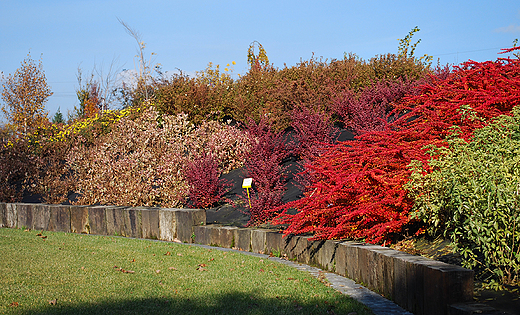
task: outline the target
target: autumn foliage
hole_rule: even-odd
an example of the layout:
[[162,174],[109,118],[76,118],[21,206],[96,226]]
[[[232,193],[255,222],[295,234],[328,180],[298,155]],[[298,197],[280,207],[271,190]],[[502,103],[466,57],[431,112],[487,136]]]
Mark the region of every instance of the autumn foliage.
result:
[[[247,176],[253,178],[250,226],[274,219],[274,223],[289,224],[286,233],[313,233],[315,238],[355,238],[375,242],[393,241],[394,236],[420,231],[421,222],[409,219],[413,203],[404,187],[409,181],[411,161],[418,160],[428,170],[427,145],[446,146],[451,126],[459,126],[462,138],[469,141],[475,129],[485,126],[491,118],[510,112],[519,100],[519,60],[506,58],[484,62],[468,61],[450,71],[443,69],[435,71],[412,56],[390,54],[377,56],[365,62],[351,53],[340,60],[323,61],[312,58],[293,67],[276,68],[250,50],[251,70],[236,80],[211,65],[195,79],[182,75],[151,84],[148,88],[153,95],[154,102],[138,105],[132,115],[122,114],[127,110],[98,113],[99,99],[92,98],[85,108],[87,115],[68,126],[61,126],[51,132],[34,132],[31,144],[22,149],[10,142],[3,143],[0,156],[5,163],[0,170],[6,200],[21,199],[20,187],[41,193],[44,201],[62,201],[71,189],[81,195],[76,203],[163,206],[185,206],[188,199],[196,206],[209,207],[222,197],[225,185],[219,180],[219,175],[244,166]],[[306,164],[300,176],[304,198],[284,205],[281,199],[286,189],[286,170],[282,165],[289,157]],[[346,127],[357,135],[355,140],[334,144],[336,126]],[[14,160],[30,161],[31,171],[16,167]],[[297,209],[297,214],[287,214],[290,208]]]
[[[247,130],[251,139],[252,144],[251,149],[245,160],[245,165],[246,177],[253,178],[253,184],[250,197],[251,201],[251,205],[247,212],[250,216],[249,225],[256,225],[272,219],[273,214],[270,210],[279,206],[282,204],[282,198],[285,191],[285,178],[284,169],[281,165],[282,162],[289,154],[285,138],[282,132],[276,132],[272,130],[272,126],[263,119],[257,123],[250,118],[247,126]],[[248,199],[245,194],[242,199],[244,204],[248,203]]]
[[1,112],[5,115],[8,121],[9,125],[13,127],[18,135],[25,136],[31,132],[42,126],[48,121],[45,110],[45,103],[49,97],[53,94],[48,86],[46,77],[40,60],[38,64],[28,54],[19,67],[14,73],[2,78],[3,83],[2,88],[1,98],[5,104],[1,108]]
[[[287,204],[274,211],[282,211],[274,222],[290,224],[285,233],[313,233],[316,239],[335,239],[348,238],[365,239],[370,242],[391,241],[395,235],[417,232],[417,227],[409,215],[413,203],[403,186],[408,182],[411,171],[408,166],[413,159],[426,164],[429,157],[426,153],[426,145],[444,146],[451,126],[460,126],[462,139],[469,140],[474,130],[486,125],[490,118],[509,113],[513,107],[520,104],[520,60],[504,58],[495,61],[477,62],[469,61],[455,67],[452,73],[445,78],[432,76],[429,83],[423,84],[418,95],[405,98],[388,117],[383,129],[360,134],[356,140],[334,145],[307,167],[313,174],[314,180],[304,198]],[[299,211],[296,215],[288,215],[286,210],[293,207]],[[390,117],[399,117],[393,121]]]
[[[241,166],[248,146],[248,139],[245,133],[231,126],[214,122],[207,122],[197,128],[189,122],[186,114],[172,115],[160,115],[153,106],[148,106],[136,117],[123,117],[112,125],[111,132],[89,142],[79,140],[67,156],[67,167],[71,168],[77,180],[77,188],[81,195],[78,201],[81,204],[112,204],[134,206],[152,206],[175,207],[183,205],[191,191],[192,201],[205,208],[217,201],[222,194],[222,186],[216,177],[221,173]],[[202,180],[209,180],[208,185],[203,184]],[[202,163],[196,168],[194,163]],[[201,170],[202,165],[209,169]],[[206,160],[199,160],[206,155]],[[211,162],[207,156],[214,158]],[[207,176],[202,176],[205,170]]]
[[220,178],[222,172],[218,169],[218,162],[211,154],[203,153],[198,157],[187,163],[185,172],[186,174],[186,180],[189,187],[189,193],[188,195],[192,205],[197,208],[207,208],[213,205],[222,199],[224,194],[225,194],[232,184],[224,179]]

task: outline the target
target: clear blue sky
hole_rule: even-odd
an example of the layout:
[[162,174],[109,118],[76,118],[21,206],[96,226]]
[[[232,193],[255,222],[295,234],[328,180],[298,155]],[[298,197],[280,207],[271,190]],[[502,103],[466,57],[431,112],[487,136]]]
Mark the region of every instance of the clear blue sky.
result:
[[78,65],[87,73],[95,66],[108,68],[113,59],[121,69],[134,69],[134,58],[137,46],[133,38],[126,33],[118,18],[141,33],[148,54],[155,52],[155,63],[161,63],[166,72],[179,69],[188,74],[203,70],[209,62],[223,66],[235,60],[234,74],[247,72],[247,48],[252,41],[259,41],[264,47],[271,62],[278,67],[296,65],[301,59],[308,60],[313,56],[334,59],[341,59],[345,53],[353,52],[365,60],[380,54],[397,53],[398,39],[404,37],[415,25],[421,29],[413,39],[422,39],[416,51],[416,55],[428,54],[440,59],[441,64],[456,64],[470,59],[478,61],[495,60],[500,49],[511,47],[514,39],[520,37],[520,1],[389,1],[351,0],[325,1],[246,1],[155,0],[147,1],[113,0],[0,0],[0,70],[6,75],[15,71],[29,51],[34,60],[42,59],[44,69],[53,93],[46,105],[51,117],[59,106],[64,114],[78,103],[74,92],[77,85],[76,76]]

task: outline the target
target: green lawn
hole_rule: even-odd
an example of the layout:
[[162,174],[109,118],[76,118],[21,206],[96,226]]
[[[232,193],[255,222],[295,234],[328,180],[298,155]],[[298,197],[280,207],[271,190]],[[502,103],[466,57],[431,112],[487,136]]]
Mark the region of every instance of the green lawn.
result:
[[25,231],[20,229],[0,228],[0,314],[271,314],[347,314],[353,312],[359,314],[373,314],[364,305],[331,289],[308,274],[269,260],[240,254],[173,243],[105,236],[70,234],[55,232]]

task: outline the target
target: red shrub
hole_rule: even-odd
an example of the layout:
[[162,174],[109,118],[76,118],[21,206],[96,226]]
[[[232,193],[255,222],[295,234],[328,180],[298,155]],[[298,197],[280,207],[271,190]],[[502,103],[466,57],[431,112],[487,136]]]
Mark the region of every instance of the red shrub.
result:
[[[285,157],[289,155],[286,145],[286,141],[283,136],[282,132],[273,132],[270,125],[262,118],[258,124],[250,119],[247,127],[252,139],[252,147],[249,156],[245,159],[246,176],[253,179],[253,186],[251,190],[251,208],[249,209],[250,219],[247,225],[254,225],[266,222],[273,217],[273,213],[269,210],[282,205],[282,197],[285,190],[285,179],[284,170],[280,164]],[[246,196],[242,196],[242,200],[246,203],[248,203]]]
[[187,163],[186,168],[186,178],[189,189],[189,197],[192,204],[198,208],[207,208],[221,200],[222,196],[227,192],[227,189],[233,185],[224,179],[220,179],[221,173],[218,168],[218,163],[212,155],[203,153],[201,156]]
[[338,130],[335,130],[329,115],[321,112],[315,112],[304,106],[301,106],[294,108],[291,114],[291,125],[294,129],[295,133],[294,135],[293,152],[304,160],[312,160],[320,154],[321,149],[328,144],[332,144],[335,140],[338,134]]
[[332,100],[330,107],[335,114],[342,118],[345,127],[352,130],[358,134],[370,131],[383,130],[386,120],[387,114],[393,110],[393,104],[401,100],[404,96],[414,93],[421,80],[411,80],[400,78],[395,80],[382,79],[374,82],[369,86],[365,87],[361,92],[356,93],[351,90],[346,90],[340,93],[336,98]]
[[[405,99],[392,114],[402,117],[388,124],[380,131],[373,131],[362,134],[356,140],[331,146],[327,153],[308,166],[314,175],[314,180],[303,198],[273,210],[282,212],[273,222],[290,224],[285,233],[298,233],[313,232],[316,239],[364,238],[370,242],[391,241],[396,234],[410,233],[411,221],[408,214],[412,204],[403,187],[411,173],[407,166],[412,159],[427,162],[424,146],[431,144],[444,145],[451,126],[460,126],[463,138],[469,139],[475,129],[484,126],[489,119],[508,112],[520,102],[520,59],[499,59],[494,62],[467,62],[458,67],[446,78],[432,78],[430,83],[421,86],[421,93]],[[291,216],[286,212],[292,206],[300,212]]]

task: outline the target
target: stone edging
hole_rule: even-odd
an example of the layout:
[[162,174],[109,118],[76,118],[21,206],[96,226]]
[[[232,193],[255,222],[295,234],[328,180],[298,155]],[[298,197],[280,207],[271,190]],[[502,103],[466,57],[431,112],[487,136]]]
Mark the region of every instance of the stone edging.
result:
[[473,293],[473,271],[467,269],[418,256],[411,255],[384,247],[353,242],[329,241],[309,241],[309,236],[286,236],[271,230],[206,225],[206,214],[204,210],[196,209],[172,209],[160,208],[101,206],[74,206],[60,205],[0,203],[0,227],[23,227],[40,230],[107,235],[114,235],[217,246],[264,254],[286,255],[290,259],[304,264],[316,266],[349,278],[382,295],[407,310],[417,315],[450,314],[450,305],[472,301]]

